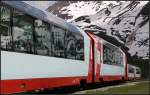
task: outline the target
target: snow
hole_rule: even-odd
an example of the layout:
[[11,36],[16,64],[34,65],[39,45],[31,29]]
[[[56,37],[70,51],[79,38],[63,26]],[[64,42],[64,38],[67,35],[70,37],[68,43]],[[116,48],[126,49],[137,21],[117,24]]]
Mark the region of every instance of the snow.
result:
[[141,56],[145,58],[148,58],[148,56],[146,56],[149,50],[149,43],[148,46],[143,46],[139,47],[137,44],[137,42],[143,39],[148,38],[149,38],[149,29],[148,31],[149,27],[149,23],[146,24],[146,25],[139,29],[137,33],[136,34],[136,41],[133,42],[131,46],[129,46],[130,48],[129,52],[132,56],[133,55],[137,52],[139,57],[140,56]]
[[[149,24],[144,25],[142,28],[139,28],[139,24],[143,21],[143,18],[141,14],[137,19],[136,16],[140,13],[141,9],[150,1],[134,1],[136,2],[130,1],[98,1],[100,2],[94,1],[79,1],[75,3],[70,3],[70,5],[63,7],[60,10],[60,14],[67,14],[74,17],[66,20],[69,22],[71,22],[76,25],[79,26],[84,29],[84,28],[88,26],[93,25],[106,29],[106,34],[115,38],[120,42],[124,44],[128,47],[129,47],[129,54],[130,52],[132,56],[133,55],[137,52],[138,52],[138,56],[140,56],[144,58],[147,58],[146,55],[148,52],[148,46],[143,45],[139,47],[137,44],[140,41],[142,41],[150,37],[148,36],[149,30]],[[90,21],[92,21],[89,23],[85,22],[85,18],[79,21],[73,21],[77,18],[81,17],[82,16],[88,16]],[[115,31],[112,33],[111,27]],[[116,20],[120,18],[120,22]],[[135,26],[134,24],[135,21]],[[133,39],[128,39],[131,38]],[[134,39],[135,37],[135,41]]]

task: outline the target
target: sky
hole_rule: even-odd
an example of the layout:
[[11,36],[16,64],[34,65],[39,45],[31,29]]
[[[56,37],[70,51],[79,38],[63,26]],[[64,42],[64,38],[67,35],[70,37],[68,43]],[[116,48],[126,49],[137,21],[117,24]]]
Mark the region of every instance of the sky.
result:
[[55,3],[57,1],[23,1],[27,3],[27,4],[31,4],[30,5],[40,9],[42,10],[46,10],[49,6]]

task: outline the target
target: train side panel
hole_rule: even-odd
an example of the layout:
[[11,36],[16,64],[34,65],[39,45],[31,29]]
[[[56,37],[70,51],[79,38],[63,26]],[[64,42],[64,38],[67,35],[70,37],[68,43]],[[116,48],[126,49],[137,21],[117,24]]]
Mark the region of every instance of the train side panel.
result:
[[108,82],[109,78],[107,77],[110,77],[110,79],[115,80],[122,80],[123,76],[124,78],[125,73],[124,68],[110,65],[104,64],[102,64],[101,67],[101,73],[100,71],[101,78],[102,76],[104,81],[107,80]]
[[141,69],[139,67],[135,66],[135,79],[141,79]]
[[92,82],[91,79],[92,75],[91,77],[92,71],[89,69],[91,69],[90,56],[89,57],[90,51],[90,43],[89,38],[84,31],[80,31],[81,33],[84,37],[84,44],[85,48],[84,51],[85,59],[84,61],[76,60],[61,58],[45,56],[36,55],[28,54],[13,52],[5,51],[1,51],[1,60],[2,58],[1,65],[2,69],[1,70],[1,94],[5,94],[14,93],[24,92],[37,89],[50,88],[67,86],[74,85],[80,85],[80,81],[84,79],[88,81],[89,83]]
[[[12,91],[20,91],[21,87],[22,84],[26,85],[25,90],[49,87],[61,86],[70,85],[80,84],[80,79],[85,78],[86,78],[88,70],[88,64],[83,61],[72,60],[59,58],[49,57],[34,55],[26,54],[11,52],[1,51],[1,60],[2,58],[1,65],[1,80],[2,92],[9,91],[6,93],[8,93]],[[47,80],[47,84],[46,82]],[[13,83],[13,87],[12,85]]]

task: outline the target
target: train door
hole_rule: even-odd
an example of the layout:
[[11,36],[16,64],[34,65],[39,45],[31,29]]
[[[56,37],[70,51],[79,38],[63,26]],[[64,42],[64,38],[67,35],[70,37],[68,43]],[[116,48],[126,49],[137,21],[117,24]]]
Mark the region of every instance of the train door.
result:
[[89,33],[87,34],[91,37],[92,43],[92,55],[90,56],[93,56],[93,61],[92,65],[93,63],[92,67],[93,65],[92,78],[93,82],[99,82],[100,70],[100,65],[101,51],[101,44],[99,38],[92,34],[93,33]]
[[94,58],[95,62],[94,60],[95,64],[94,62],[95,66],[95,82],[99,82],[100,77],[100,73],[101,61],[101,42],[99,38],[98,37],[94,37],[96,38],[95,41],[94,54],[95,54]]
[[89,35],[90,41],[90,49],[89,62],[89,69],[88,78],[87,79],[88,83],[92,83],[93,85],[95,76],[95,70],[94,57],[94,41],[92,37],[93,37],[93,34],[91,32],[87,32],[88,37]]

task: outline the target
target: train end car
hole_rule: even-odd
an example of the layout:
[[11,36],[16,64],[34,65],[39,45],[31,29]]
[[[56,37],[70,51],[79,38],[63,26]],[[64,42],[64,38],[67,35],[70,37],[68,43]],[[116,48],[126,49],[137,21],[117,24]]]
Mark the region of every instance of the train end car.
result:
[[128,80],[132,80],[141,79],[141,69],[139,67],[129,64],[127,64],[127,74]]

